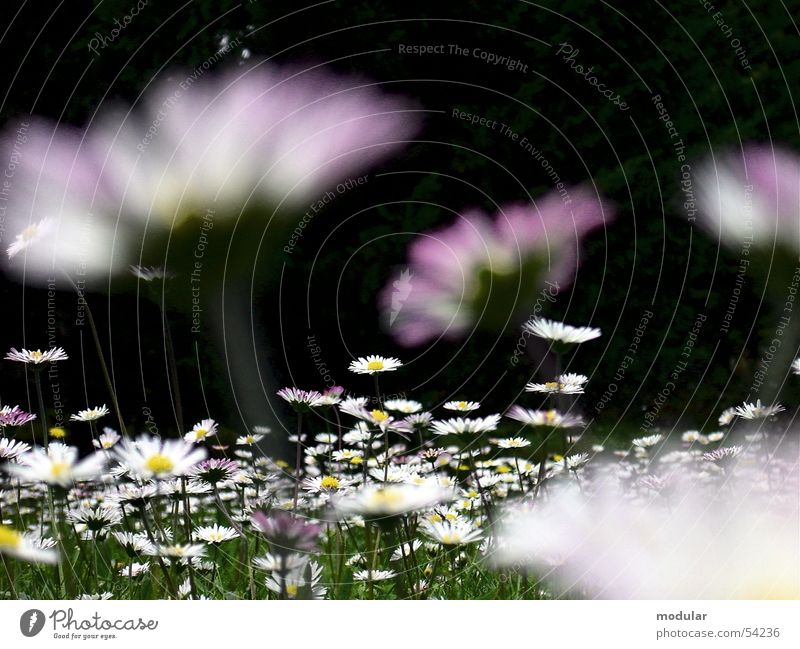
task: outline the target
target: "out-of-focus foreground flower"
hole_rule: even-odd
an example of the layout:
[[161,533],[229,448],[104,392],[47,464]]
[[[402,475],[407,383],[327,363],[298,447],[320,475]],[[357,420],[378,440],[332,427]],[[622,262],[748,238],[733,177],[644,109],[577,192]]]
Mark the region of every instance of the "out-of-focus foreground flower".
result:
[[252,206],[306,203],[403,144],[416,131],[416,117],[406,101],[384,95],[369,84],[312,69],[281,68],[262,63],[196,79],[176,74],[147,92],[138,107],[103,109],[86,131],[34,119],[17,129],[11,127],[0,141],[0,147],[17,161],[8,195],[5,245],[10,269],[17,275],[42,283],[59,271],[82,278],[124,271],[146,253],[151,239],[157,240],[186,222],[236,217]]
[[528,510],[513,509],[499,533],[498,543],[489,560],[497,566],[534,569],[556,583],[563,593],[585,593],[593,597],[625,599],[800,599],[800,546],[798,542],[798,495],[778,499],[771,493],[768,503],[745,488],[732,497],[715,497],[686,485],[667,497],[629,499],[615,494],[611,486],[592,497],[573,489],[561,490],[548,502]]
[[775,244],[794,252],[800,250],[800,158],[787,150],[766,145],[749,144],[740,151],[728,153],[717,159],[708,161],[697,171],[699,221],[712,237],[737,250],[750,244],[770,252]]
[[453,224],[441,230],[425,233],[409,246],[409,266],[383,289],[380,302],[390,332],[402,344],[411,346],[425,343],[440,336],[452,339],[464,336],[474,325],[502,330],[518,312],[533,305],[548,281],[559,291],[572,282],[579,264],[580,243],[585,235],[613,219],[613,210],[587,188],[571,188],[568,202],[557,192],[552,192],[531,206],[519,205],[502,208],[493,220],[478,211],[467,212]]

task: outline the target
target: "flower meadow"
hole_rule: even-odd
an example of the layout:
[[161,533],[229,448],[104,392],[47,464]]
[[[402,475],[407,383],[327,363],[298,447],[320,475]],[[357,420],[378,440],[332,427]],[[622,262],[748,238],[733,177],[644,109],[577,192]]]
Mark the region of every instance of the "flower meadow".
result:
[[[83,457],[64,440],[65,430],[47,427],[45,411],[35,415],[15,406],[2,408],[0,517],[1,591],[5,597],[44,599],[167,598],[171,599],[512,598],[794,598],[798,597],[797,463],[779,421],[784,406],[746,403],[720,413],[718,432],[653,433],[614,450],[581,441],[587,423],[575,412],[588,377],[571,372],[525,386],[523,398],[504,413],[489,413],[475,400],[450,401],[432,409],[415,399],[387,399],[379,387],[382,374],[407,371],[400,359],[371,355],[353,360],[349,372],[373,378],[373,392],[353,397],[340,385],[321,392],[286,386],[277,393],[294,410],[293,459],[260,454],[257,444],[273,432],[263,427],[238,435],[232,444],[221,444],[221,422],[203,418],[182,436],[164,439],[145,434],[121,436],[106,405],[78,411],[70,420],[85,427],[96,451]],[[560,356],[601,336],[600,330],[537,319],[525,324]],[[69,356],[60,348],[48,352],[11,349],[5,362],[25,363],[37,382],[46,363],[69,363]],[[15,439],[15,433],[28,425],[35,429],[33,445]]]
[[[135,103],[99,108],[83,129],[31,116],[10,195],[4,198],[4,271],[17,284],[80,297],[80,345],[61,341],[70,322],[49,326],[47,347],[30,335],[4,340],[3,370],[29,399],[0,403],[0,597],[10,599],[331,600],[356,599],[795,599],[800,597],[800,482],[795,404],[782,399],[781,389],[800,380],[800,335],[795,321],[778,329],[762,389],[694,416],[708,423],[694,431],[660,420],[659,409],[681,381],[703,381],[681,360],[655,398],[630,405],[647,422],[632,431],[584,403],[609,335],[604,321],[557,318],[554,302],[582,299],[583,262],[603,257],[602,239],[623,220],[627,208],[605,198],[591,177],[557,183],[545,190],[480,206],[464,205],[415,232],[396,256],[405,266],[364,267],[365,286],[343,288],[369,292],[384,342],[380,349],[348,348],[349,362],[335,368],[336,382],[278,385],[262,352],[282,334],[252,327],[261,273],[273,289],[292,269],[310,228],[339,226],[319,215],[334,199],[342,202],[404,155],[425,128],[425,110],[418,101],[357,76],[248,57],[187,85],[178,74],[147,86]],[[682,221],[747,257],[747,267],[764,278],[764,303],[779,310],[787,305],[785,271],[796,266],[800,212],[800,160],[790,149],[749,144],[697,165],[696,215]],[[140,350],[161,354],[176,424],[148,425],[126,410],[126,394],[138,392],[132,370],[113,366],[109,344],[85,296],[131,289],[157,311],[160,338],[138,330]],[[527,342],[512,361],[527,373],[501,400],[445,383],[445,377],[417,375],[422,346],[456,347],[487,332]],[[221,406],[210,380],[193,393],[178,381],[195,359],[178,359],[167,316],[177,311],[185,316],[235,388],[238,418]],[[52,369],[101,377],[104,397],[62,404],[69,417],[55,417],[52,393],[44,394]],[[277,426],[252,424],[267,414],[257,397],[262,391],[276,407]],[[385,386],[400,375],[419,392],[390,393]],[[1,139],[5,148],[21,146],[11,125]],[[369,321],[371,313],[336,313],[343,320]],[[306,297],[292,294],[293,310]]]

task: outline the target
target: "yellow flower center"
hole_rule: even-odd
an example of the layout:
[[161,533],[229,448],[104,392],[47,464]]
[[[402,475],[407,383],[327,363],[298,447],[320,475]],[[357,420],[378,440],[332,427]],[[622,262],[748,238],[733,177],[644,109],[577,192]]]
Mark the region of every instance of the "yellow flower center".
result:
[[32,224],[25,228],[20,235],[22,240],[26,242],[32,240],[38,233],[39,229],[39,225],[38,223]]
[[440,538],[441,543],[448,545],[456,544],[460,542],[461,538],[459,534],[451,532],[447,532],[442,534]]
[[203,428],[199,428],[195,430],[195,433],[196,439],[202,439],[206,437],[208,433],[209,432],[205,429]]
[[430,522],[437,523],[442,522],[442,517],[438,514],[432,514],[429,518]]
[[465,401],[459,401],[457,405],[458,405],[459,409],[461,409],[463,410],[467,408],[467,402]]
[[42,356],[43,358],[43,354],[40,350],[30,351],[30,357],[35,361],[41,360]]
[[371,415],[373,419],[377,422],[383,422],[387,420],[390,416],[384,411],[376,409],[371,411]]
[[556,419],[558,413],[554,410],[550,410],[545,413],[545,419],[547,423],[554,423]]
[[66,429],[58,427],[54,427],[48,430],[51,437],[58,439],[62,439],[66,437]]
[[475,498],[479,496],[478,492],[474,490],[470,490],[467,494],[469,498]]
[[502,465],[496,468],[497,473],[499,473],[503,474],[508,473],[512,470],[511,469],[510,467],[506,465]]
[[70,466],[67,462],[54,462],[51,466],[51,477],[55,479],[59,479],[65,476],[69,472]]
[[289,597],[296,597],[298,593],[298,585],[296,584],[287,584],[286,587],[286,592]]
[[350,464],[357,465],[361,465],[359,464],[363,463],[363,458],[359,456],[355,456],[350,459]]
[[450,512],[448,512],[445,517],[445,518],[450,521],[454,521],[458,518],[457,514]]
[[0,548],[4,547],[9,548],[16,548],[21,544],[22,538],[20,534],[14,530],[4,525],[0,525]]
[[162,454],[154,454],[147,459],[145,463],[145,468],[149,471],[155,474],[158,474],[170,472],[174,467],[173,461],[168,457]]
[[331,476],[324,476],[320,482],[320,487],[324,489],[338,489],[340,486],[340,482],[338,478]]
[[372,360],[374,361],[369,361],[367,365],[367,369],[372,371],[376,371],[384,369],[384,365],[383,361],[379,360]]
[[289,467],[289,464],[284,460],[278,460],[277,459],[276,464],[279,468],[285,469]]
[[396,505],[403,502],[403,497],[402,493],[396,490],[388,489],[380,489],[375,491],[372,497],[372,504],[376,506],[385,505]]
[[245,439],[246,443],[251,444],[253,444],[255,441],[255,437],[252,435],[248,435]]
[[559,387],[559,383],[554,381],[550,381],[545,383],[545,386],[549,389],[555,389]]
[[562,461],[564,458],[562,455],[558,454],[554,454],[553,456],[553,460],[556,462]]

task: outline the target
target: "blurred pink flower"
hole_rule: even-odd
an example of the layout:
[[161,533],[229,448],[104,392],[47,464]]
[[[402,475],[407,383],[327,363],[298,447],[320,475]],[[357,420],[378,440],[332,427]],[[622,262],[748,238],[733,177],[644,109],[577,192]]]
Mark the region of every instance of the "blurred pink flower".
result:
[[534,568],[565,593],[580,591],[591,597],[622,599],[793,599],[800,597],[800,548],[798,541],[797,493],[773,494],[766,499],[752,492],[750,482],[744,492],[717,498],[688,483],[665,499],[632,499],[616,492],[612,482],[591,497],[575,488],[556,491],[548,501],[527,510],[511,510],[501,526],[488,562],[497,567]]
[[785,149],[768,145],[748,144],[741,151],[724,154],[718,161],[708,160],[697,172],[698,196],[698,207],[701,225],[715,238],[737,249],[750,244],[770,251],[776,243],[793,251],[800,251],[800,157]]
[[418,345],[440,336],[454,338],[463,337],[473,325],[502,330],[519,311],[531,307],[547,281],[558,291],[572,283],[579,264],[580,242],[586,234],[613,219],[613,210],[587,188],[574,188],[559,192],[552,192],[532,205],[518,205],[502,208],[492,220],[479,211],[468,211],[453,224],[437,231],[425,233],[409,245],[409,265],[383,289],[379,299],[389,331],[404,346]]
[[249,207],[307,204],[403,145],[415,133],[418,119],[409,101],[384,95],[374,84],[315,70],[256,64],[198,78],[176,74],[147,91],[139,105],[102,110],[85,131],[36,119],[4,134],[0,146],[12,157],[14,174],[5,197],[8,265],[14,273],[41,284],[61,270],[77,280],[94,275],[101,277],[126,270],[154,242],[161,243],[185,222],[202,218],[236,218]]

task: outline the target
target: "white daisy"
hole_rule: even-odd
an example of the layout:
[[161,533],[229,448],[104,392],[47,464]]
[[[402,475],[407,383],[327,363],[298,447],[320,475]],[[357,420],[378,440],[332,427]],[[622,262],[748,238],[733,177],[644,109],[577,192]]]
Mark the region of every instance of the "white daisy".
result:
[[191,431],[185,434],[184,441],[198,443],[217,434],[218,430],[218,425],[214,419],[208,418],[194,425]]
[[751,420],[769,417],[777,414],[785,410],[783,406],[778,404],[763,406],[759,398],[755,404],[745,402],[743,405],[735,408],[735,414],[741,418]]
[[791,368],[794,374],[799,375],[800,375],[800,357],[794,360],[791,366]]
[[191,468],[206,457],[206,450],[183,440],[162,440],[157,438],[144,435],[134,441],[126,439],[115,449],[116,456],[122,466],[135,476],[143,480],[169,478],[186,474]]
[[54,550],[41,548],[24,535],[5,525],[0,524],[0,554],[7,555],[27,562],[58,563],[58,553]]
[[425,521],[422,526],[423,532],[434,541],[439,544],[451,546],[468,544],[480,540],[481,536],[480,530],[476,528],[472,522],[465,519],[460,519],[456,520],[444,520],[437,522]]
[[69,359],[66,352],[60,347],[50,349],[44,352],[40,350],[32,350],[23,349],[20,351],[12,347],[10,351],[6,354],[5,359],[30,364],[38,365],[43,363],[60,361]]
[[664,437],[660,434],[655,434],[653,435],[647,436],[640,438],[634,439],[632,442],[633,445],[643,449],[649,448],[659,443]]
[[51,442],[46,449],[37,448],[17,458],[18,463],[7,465],[6,470],[25,482],[43,482],[67,488],[77,481],[92,481],[101,475],[106,460],[102,453],[93,453],[82,460],[78,461],[78,449],[74,447],[69,447],[59,442]]
[[105,426],[103,433],[95,440],[93,440],[93,444],[96,448],[106,450],[110,449],[120,441],[121,437],[117,431]]
[[239,533],[233,528],[216,524],[211,526],[201,526],[194,529],[193,536],[196,540],[200,540],[210,544],[218,544],[240,537]]
[[529,392],[552,394],[581,394],[585,391],[581,384],[575,384],[565,383],[558,381],[550,381],[543,383],[526,383],[525,390]]
[[479,402],[471,401],[465,401],[449,401],[442,406],[446,409],[464,412],[475,410],[479,408],[481,404]]
[[265,435],[261,434],[252,433],[244,436],[237,437],[236,444],[239,445],[253,445],[259,442],[264,439]]
[[499,439],[496,443],[498,447],[503,449],[520,448],[526,447],[530,445],[530,442],[521,437],[512,437],[514,438]]
[[423,406],[420,402],[412,400],[400,399],[392,399],[384,402],[384,407],[389,410],[396,411],[406,414],[413,414],[422,410]]
[[31,447],[27,443],[3,437],[0,437],[0,460],[13,460],[29,451]]
[[721,426],[726,426],[730,424],[736,416],[736,407],[729,407],[723,411],[720,415],[718,419],[718,424]]
[[420,486],[405,484],[377,485],[372,484],[364,487],[354,494],[336,499],[333,503],[334,509],[341,515],[349,515],[358,514],[371,517],[392,516],[427,508],[438,503],[447,501],[452,499],[452,491],[433,485]]
[[95,421],[109,413],[109,410],[104,403],[102,406],[93,408],[88,408],[70,416],[70,421],[75,421],[88,422]]
[[51,219],[46,218],[38,222],[28,225],[21,233],[16,235],[15,240],[7,249],[8,258],[11,259],[37,241],[45,237],[54,230],[55,222]]
[[465,433],[482,433],[496,430],[500,420],[500,415],[493,414],[486,417],[476,418],[453,418],[446,420],[442,420],[434,421],[431,425],[432,433],[439,435],[459,435]]
[[373,581],[371,582],[386,580],[395,577],[397,573],[391,570],[360,570],[353,573],[353,579],[356,581]]
[[514,404],[505,415],[508,417],[521,422],[526,425],[534,427],[543,426],[543,427],[564,428],[578,427],[584,425],[584,421],[581,417],[573,415],[560,413],[555,410],[532,410]]
[[287,387],[279,390],[276,394],[286,401],[298,412],[304,412],[308,411],[312,408],[324,405],[322,394],[317,391],[310,391],[299,389],[295,387]]
[[567,345],[583,343],[597,338],[601,336],[600,329],[588,327],[576,327],[559,322],[540,318],[535,318],[523,324],[523,330],[535,336],[558,343]]
[[354,373],[363,374],[374,374],[389,371],[393,371],[402,366],[402,362],[395,358],[379,356],[380,355],[370,355],[365,358],[361,357],[351,362],[348,369]]

